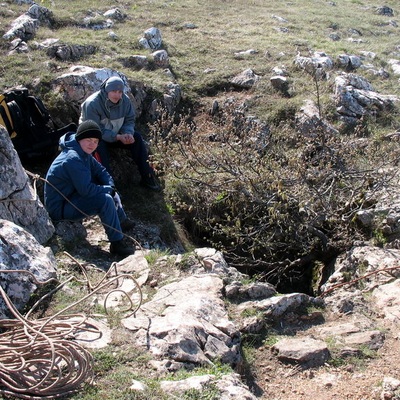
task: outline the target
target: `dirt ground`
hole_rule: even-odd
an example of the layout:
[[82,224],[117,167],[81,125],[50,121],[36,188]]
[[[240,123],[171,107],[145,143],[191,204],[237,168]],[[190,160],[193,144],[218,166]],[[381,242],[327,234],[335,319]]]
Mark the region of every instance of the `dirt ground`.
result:
[[400,366],[400,344],[397,327],[391,325],[385,332],[386,338],[383,345],[371,358],[353,359],[344,360],[344,364],[338,367],[328,364],[319,368],[305,370],[280,363],[272,353],[270,346],[262,346],[257,350],[252,368],[256,384],[255,388],[258,398],[264,400],[355,400],[377,400],[400,399],[400,392],[388,392],[385,396],[382,384],[385,378],[391,377],[400,380],[399,364]]

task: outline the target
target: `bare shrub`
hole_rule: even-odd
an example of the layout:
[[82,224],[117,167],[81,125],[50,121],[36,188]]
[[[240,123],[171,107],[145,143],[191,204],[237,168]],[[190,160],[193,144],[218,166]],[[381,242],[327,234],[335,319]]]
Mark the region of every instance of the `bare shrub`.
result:
[[223,251],[231,265],[251,273],[260,273],[262,277],[274,283],[295,277],[309,271],[314,261],[321,260],[326,263],[335,255],[347,248],[356,240],[364,235],[352,222],[355,212],[373,205],[373,188],[380,186],[385,177],[377,174],[376,163],[390,162],[390,157],[385,149],[381,151],[379,143],[346,136],[345,140],[340,136],[318,131],[309,137],[300,137],[292,127],[281,125],[272,132],[265,125],[245,117],[243,113],[231,106],[214,116],[203,114],[203,120],[190,125],[183,117],[177,125],[165,118],[160,123],[153,126],[153,146],[167,182],[167,197],[174,211],[192,235]]

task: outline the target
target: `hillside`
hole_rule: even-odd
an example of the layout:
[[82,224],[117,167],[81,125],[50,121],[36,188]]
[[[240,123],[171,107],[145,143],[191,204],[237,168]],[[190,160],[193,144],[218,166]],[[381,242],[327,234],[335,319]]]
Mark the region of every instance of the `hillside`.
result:
[[[170,80],[179,85],[182,91],[182,100],[175,115],[155,121],[141,120],[137,122],[149,140],[158,165],[164,189],[163,194],[151,194],[135,185],[134,180],[118,176],[118,181],[127,212],[136,222],[134,237],[146,250],[146,259],[152,267],[151,281],[164,283],[182,273],[182,268],[168,264],[168,256],[205,245],[219,247],[229,264],[250,275],[253,281],[272,282],[281,293],[301,292],[318,296],[336,257],[359,242],[369,242],[382,246],[398,240],[398,232],[386,234],[381,220],[372,226],[360,226],[357,211],[369,210],[377,203],[376,194],[392,177],[392,168],[398,166],[399,142],[396,138],[399,128],[398,107],[377,106],[383,96],[400,97],[398,63],[400,59],[398,5],[394,0],[379,4],[371,0],[265,2],[240,0],[214,2],[145,0],[114,2],[44,0],[39,3],[53,13],[26,43],[27,47],[4,37],[13,21],[28,10],[30,1],[4,1],[0,13],[0,51],[2,62],[0,92],[15,86],[25,86],[42,98],[54,118],[63,123],[76,122],[77,116],[59,95],[51,91],[51,83],[75,65],[114,69],[125,75],[130,81],[145,84],[154,98],[160,98]],[[328,390],[331,399],[378,399],[382,392],[370,393],[370,388],[380,385],[378,380],[396,370],[398,363],[398,340],[391,325],[383,348],[366,362],[325,366],[316,372],[283,367],[271,354],[270,342],[277,331],[244,336],[248,364],[239,371],[259,399],[281,399],[326,398]],[[63,250],[71,251],[74,257],[105,269],[110,262],[102,229],[97,220],[87,222],[88,238],[65,243],[57,235],[49,244],[59,258],[61,269],[73,268],[74,263],[63,255]],[[336,77],[344,73],[359,77],[373,93],[369,99],[377,99],[364,115],[353,119],[351,124],[338,111],[335,97]],[[100,393],[118,392],[118,378],[126,382],[124,374],[105,377],[120,361],[117,352],[140,378],[154,373],[135,361],[146,358],[140,353],[131,356],[123,334],[118,351],[97,354],[100,370]],[[157,68],[152,52],[140,46],[139,40],[150,27],[157,27],[162,35],[163,48],[169,55],[169,68]],[[67,45],[91,50],[84,54],[65,59],[52,55],[43,44],[49,38]],[[308,100],[317,105],[318,127],[305,134],[300,129],[299,114]],[[333,61],[333,67],[309,70],[300,66],[302,58],[314,57],[316,53]],[[238,85],[233,79],[249,69],[257,76],[256,83],[249,86]],[[46,162],[28,166],[31,171],[43,176],[48,166]],[[143,56],[149,61],[145,69],[131,63],[133,56]],[[121,12],[121,19],[108,19],[103,13],[116,8]],[[88,391],[72,398],[90,400],[99,394]],[[271,77],[285,77],[283,89],[274,85]],[[206,399],[199,393],[192,393],[192,399]],[[332,322],[336,316],[325,314],[326,321]],[[359,65],[350,63],[350,56],[360,61]],[[379,326],[380,316],[374,315],[373,321]],[[340,383],[329,380],[341,376]]]
[[[391,1],[379,6],[373,1],[345,1],[338,3],[327,1],[268,3],[261,1],[241,1],[214,3],[199,4],[195,1],[169,2],[128,1],[121,5],[108,1],[101,2],[101,6],[91,1],[83,1],[78,4],[65,1],[45,2],[39,3],[49,8],[54,15],[50,26],[41,26],[28,44],[29,52],[17,52],[4,58],[1,86],[2,90],[17,84],[35,86],[38,91],[51,80],[65,72],[74,63],[113,68],[136,80],[144,82],[155,88],[160,88],[171,79],[161,70],[133,70],[124,65],[125,58],[135,54],[148,56],[148,50],[140,48],[139,40],[148,28],[157,27],[161,32],[163,44],[169,55],[172,73],[182,88],[186,99],[192,102],[211,95],[216,96],[230,88],[229,80],[242,71],[251,68],[264,79],[253,90],[249,104],[250,112],[265,120],[271,119],[279,108],[297,106],[314,92],[311,79],[292,65],[297,54],[307,56],[317,51],[325,53],[335,59],[341,54],[360,55],[364,52],[370,52],[376,55],[370,65],[388,70],[388,79],[367,75],[379,92],[398,95],[397,78],[390,70],[389,61],[397,56],[397,39],[396,4]],[[60,62],[57,58],[45,56],[45,50],[34,45],[50,38],[54,38],[65,44],[95,46],[95,53],[71,62]],[[283,98],[273,91],[269,81],[274,67],[285,67],[293,85],[291,98]],[[7,1],[1,12],[1,32],[6,33],[15,19],[28,10],[29,2],[17,2]],[[115,7],[119,8],[124,17],[120,21],[114,20],[103,29],[97,28],[105,21],[104,13]],[[2,50],[6,55],[12,47],[8,41],[3,39]],[[393,11],[393,15],[380,15],[379,10],[384,6]],[[117,36],[116,40],[108,36],[111,31]],[[44,86],[43,94],[46,98],[46,91]]]

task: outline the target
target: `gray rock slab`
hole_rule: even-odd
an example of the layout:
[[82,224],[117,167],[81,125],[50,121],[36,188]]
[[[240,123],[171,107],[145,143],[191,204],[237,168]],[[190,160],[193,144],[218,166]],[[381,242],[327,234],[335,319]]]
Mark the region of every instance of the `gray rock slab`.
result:
[[323,365],[328,360],[330,355],[326,343],[320,340],[316,340],[308,337],[304,338],[286,338],[281,340],[272,347],[272,352],[277,355],[278,359],[283,362],[299,364],[305,367],[315,367]]
[[238,362],[240,358],[239,346],[240,336],[237,329],[229,319],[221,294],[223,286],[222,279],[214,275],[194,275],[166,285],[160,288],[152,300],[142,305],[136,315],[122,320],[123,325],[134,333],[137,344],[146,348],[159,358],[166,358],[181,362],[207,364],[215,358],[231,364]]

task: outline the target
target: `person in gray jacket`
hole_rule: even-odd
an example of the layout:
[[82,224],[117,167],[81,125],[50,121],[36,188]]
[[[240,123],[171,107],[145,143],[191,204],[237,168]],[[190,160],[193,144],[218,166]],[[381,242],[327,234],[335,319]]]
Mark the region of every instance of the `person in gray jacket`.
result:
[[101,131],[98,125],[93,121],[87,120],[79,125],[76,133],[68,132],[60,138],[60,145],[61,151],[52,163],[47,173],[44,188],[44,204],[50,216],[54,221],[65,220],[81,220],[88,216],[98,215],[103,223],[107,236],[110,242],[110,253],[125,256],[132,254],[136,251],[132,245],[123,241],[123,232],[133,228],[134,222],[128,219],[124,211],[118,194],[115,189],[114,182],[111,176],[106,170],[92,155],[101,140]]
[[141,178],[140,184],[149,189],[156,191],[160,191],[160,186],[156,180],[154,171],[149,162],[147,149],[141,134],[135,130],[135,111],[129,98],[124,92],[124,83],[120,77],[113,76],[104,81],[99,90],[91,95],[82,103],[81,108],[80,122],[87,120],[93,120],[99,125],[102,132],[102,141],[99,145],[97,152],[99,156],[99,160],[105,167],[110,174],[112,174],[109,158],[108,145],[128,147],[132,158],[138,168]]

